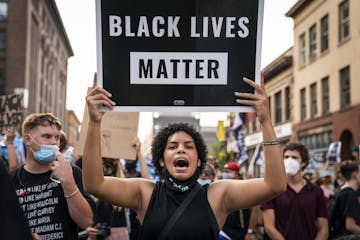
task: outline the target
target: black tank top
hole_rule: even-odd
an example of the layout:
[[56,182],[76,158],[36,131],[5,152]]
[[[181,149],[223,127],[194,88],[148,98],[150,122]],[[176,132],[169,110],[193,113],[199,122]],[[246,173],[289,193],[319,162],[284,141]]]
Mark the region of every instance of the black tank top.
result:
[[[165,239],[174,240],[185,240],[189,239],[194,240],[207,240],[218,239],[219,235],[219,228],[214,214],[207,199],[207,190],[203,188],[195,195],[192,201],[179,218],[172,229],[170,231],[169,236]],[[162,230],[172,215],[190,191],[182,193],[172,191],[166,188],[164,183],[160,182],[157,182],[153,192],[151,198],[141,229],[139,237],[140,240],[153,240],[157,239]]]

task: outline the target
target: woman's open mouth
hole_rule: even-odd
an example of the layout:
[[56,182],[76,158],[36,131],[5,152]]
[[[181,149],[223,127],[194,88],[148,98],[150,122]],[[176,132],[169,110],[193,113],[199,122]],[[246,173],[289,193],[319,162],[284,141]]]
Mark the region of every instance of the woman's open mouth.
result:
[[184,169],[188,167],[189,165],[189,163],[187,159],[178,158],[180,159],[176,159],[174,163],[174,167],[178,169]]

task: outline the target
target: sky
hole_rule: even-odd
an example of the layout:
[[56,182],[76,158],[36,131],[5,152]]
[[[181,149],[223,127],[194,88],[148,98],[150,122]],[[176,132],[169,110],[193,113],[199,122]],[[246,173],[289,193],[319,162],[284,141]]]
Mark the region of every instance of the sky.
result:
[[[56,0],[57,5],[66,31],[74,52],[74,56],[70,58],[68,62],[67,97],[67,110],[74,110],[80,121],[82,121],[85,103],[86,89],[92,85],[93,75],[96,70],[96,30],[95,7],[95,0]],[[284,15],[298,0],[265,0],[263,31],[262,51],[261,64],[262,68],[284,52],[293,45],[293,20]],[[215,126],[218,120],[224,120],[226,115],[223,113],[202,113],[201,118],[201,125]],[[141,113],[139,135],[145,135],[150,128],[151,122],[151,113]]]

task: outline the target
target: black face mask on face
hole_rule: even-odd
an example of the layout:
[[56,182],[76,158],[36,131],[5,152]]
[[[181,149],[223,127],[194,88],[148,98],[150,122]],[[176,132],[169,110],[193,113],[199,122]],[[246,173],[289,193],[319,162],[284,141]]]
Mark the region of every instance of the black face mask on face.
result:
[[170,174],[166,168],[164,166],[162,169],[162,175],[164,179],[165,185],[167,188],[173,191],[178,192],[185,192],[191,189],[197,184],[197,180],[199,177],[201,173],[199,169],[200,168],[197,168],[193,176],[190,178],[186,180],[182,181],[178,180],[172,176]]

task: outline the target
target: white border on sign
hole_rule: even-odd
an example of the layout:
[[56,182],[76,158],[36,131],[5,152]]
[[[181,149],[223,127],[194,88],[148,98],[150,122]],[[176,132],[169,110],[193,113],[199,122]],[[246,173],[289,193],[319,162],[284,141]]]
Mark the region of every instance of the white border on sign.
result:
[[[155,111],[164,112],[255,112],[255,109],[253,107],[243,106],[214,106],[210,107],[206,106],[190,106],[192,107],[186,106],[179,107],[177,106],[115,106],[112,111],[125,112],[157,112]],[[101,110],[105,112],[110,111],[108,107],[102,107]]]
[[[255,112],[255,109],[253,107],[245,106],[211,106],[213,107],[193,106],[190,107],[186,106],[115,106],[112,111],[125,112],[154,112],[158,111],[169,112]],[[102,33],[101,10],[101,0],[95,0],[96,18],[96,28],[97,50],[97,86],[103,87],[103,76],[102,71],[103,67],[102,58]],[[264,0],[258,0],[258,12],[257,35],[256,49],[255,70],[255,82],[260,85],[261,79],[261,63],[262,41],[263,18],[264,10]],[[101,111],[111,111],[107,108],[102,106]]]
[[102,31],[101,12],[101,0],[95,0],[96,18],[96,30],[97,50],[97,86],[102,87],[103,87],[103,73],[102,68],[103,70],[102,55]]
[[255,76],[255,82],[258,84],[260,84],[261,80],[261,61],[262,43],[262,39],[263,25],[264,5],[264,0],[259,0],[258,11],[258,16],[257,35],[256,51]]

